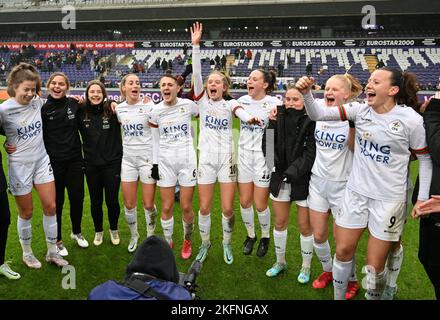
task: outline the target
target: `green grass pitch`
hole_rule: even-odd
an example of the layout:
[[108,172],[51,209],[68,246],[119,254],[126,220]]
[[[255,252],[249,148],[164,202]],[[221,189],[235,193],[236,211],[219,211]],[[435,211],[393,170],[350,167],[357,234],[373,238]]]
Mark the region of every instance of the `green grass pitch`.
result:
[[[104,242],[99,248],[92,245],[94,233],[93,224],[90,212],[90,200],[86,186],[82,229],[84,235],[91,245],[86,249],[79,248],[69,237],[71,228],[69,213],[69,201],[66,200],[63,213],[63,238],[69,253],[68,260],[75,269],[75,278],[73,282],[73,273],[62,273],[61,269],[43,262],[46,249],[42,224],[42,212],[38,198],[34,193],[34,216],[32,220],[33,232],[32,244],[35,255],[44,263],[40,270],[32,270],[25,267],[21,261],[21,248],[18,240],[16,227],[17,211],[14,198],[10,195],[11,219],[6,255],[13,269],[21,273],[22,277],[19,281],[12,281],[0,276],[0,299],[85,299],[92,288],[108,279],[123,280],[126,266],[133,256],[127,250],[130,234],[121,209],[119,225],[121,244],[114,247],[110,241],[107,218],[104,219]],[[235,263],[228,265],[223,261],[221,215],[218,187],[216,188],[212,213],[211,241],[213,245],[197,279],[198,293],[202,299],[227,300],[245,299],[260,300],[320,300],[333,298],[332,285],[322,290],[313,290],[311,283],[304,285],[299,284],[296,279],[301,266],[301,257],[299,243],[299,233],[296,223],[296,209],[292,208],[288,231],[287,255],[288,271],[276,278],[267,278],[264,273],[275,261],[275,252],[272,241],[268,255],[259,259],[254,252],[249,256],[242,255],[242,243],[247,235],[239,211],[238,194],[235,199],[235,209],[236,219],[232,242]],[[417,257],[418,245],[418,222],[409,217],[403,234],[404,260],[398,282],[398,292],[395,298],[400,300],[415,299],[434,299],[434,291]],[[179,270],[184,273],[189,267],[191,260],[185,261],[180,256],[182,241],[182,227],[180,206],[175,204],[174,251]],[[360,280],[365,276],[361,270],[365,262],[365,256],[367,233],[361,239],[357,253],[357,275]],[[145,222],[141,202],[139,196],[138,211],[138,220],[141,237],[146,235]],[[312,279],[316,278],[323,270],[315,254],[312,261]],[[196,225],[193,240],[193,259],[200,244],[200,236]],[[196,189],[193,202],[195,214],[198,209],[198,194]],[[7,176],[6,152],[2,149],[3,159],[3,167]],[[156,196],[156,204],[159,210],[161,206],[158,190]],[[163,235],[159,222],[156,228],[156,234]],[[260,238],[260,229],[256,218],[256,232]],[[357,299],[362,299],[365,291],[361,289]],[[331,235],[330,242],[334,254],[334,243]],[[4,137],[0,137],[0,144],[4,143]],[[413,179],[417,169],[413,168]],[[120,195],[121,208],[123,203]]]

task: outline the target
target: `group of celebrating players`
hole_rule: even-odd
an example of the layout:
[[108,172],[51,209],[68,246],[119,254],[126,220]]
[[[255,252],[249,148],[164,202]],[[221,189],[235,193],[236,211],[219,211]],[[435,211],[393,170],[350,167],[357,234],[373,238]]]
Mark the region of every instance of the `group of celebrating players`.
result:
[[[273,239],[277,262],[265,272],[268,277],[274,277],[287,270],[286,258],[287,228],[292,200],[296,202],[302,262],[298,278],[299,283],[309,283],[312,256],[314,250],[324,270],[311,284],[319,290],[333,281],[335,299],[353,299],[359,290],[356,274],[355,252],[363,231],[368,228],[368,234],[366,299],[392,299],[397,287],[396,282],[404,256],[400,240],[407,213],[407,200],[410,189],[409,166],[411,154],[419,160],[419,189],[413,211],[414,217],[427,214],[426,202],[429,198],[433,170],[422,116],[413,109],[418,106],[416,78],[412,74],[385,67],[373,72],[365,89],[366,101],[357,102],[363,86],[349,74],[332,76],[325,84],[324,99],[314,99],[310,91],[314,84],[313,78],[303,77],[295,84],[288,87],[283,102],[269,95],[275,85],[275,74],[263,69],[252,70],[247,81],[248,94],[234,101],[229,93],[230,79],[219,71],[212,71],[203,84],[200,51],[202,25],[196,22],[191,29],[194,101],[180,97],[181,83],[173,75],[165,75],[160,79],[161,102],[157,104],[141,98],[141,87],[138,75],[128,74],[121,79],[120,90],[125,101],[119,104],[109,100],[104,85],[95,79],[87,85],[84,102],[68,96],[69,80],[63,73],[55,72],[47,82],[48,100],[41,99],[41,80],[34,67],[26,64],[17,65],[8,76],[8,94],[12,97],[0,105],[0,123],[7,138],[9,189],[15,198],[18,210],[17,230],[23,251],[23,262],[30,268],[40,268],[41,264],[32,251],[32,190],[34,186],[42,204],[44,229],[47,245],[46,261],[61,266],[67,265],[67,250],[62,241],[61,226],[65,188],[69,195],[72,226],[71,238],[81,247],[90,246],[81,233],[85,174],[90,194],[91,210],[95,230],[94,245],[99,246],[103,241],[103,193],[108,211],[111,243],[119,245],[118,223],[120,208],[118,200],[119,186],[122,191],[125,218],[131,235],[127,251],[135,252],[140,237],[137,222],[137,193],[139,179],[148,237],[155,233],[157,211],[154,201],[156,185],[160,188],[161,207],[160,222],[166,240],[173,249],[175,187],[179,184],[184,236],[181,257],[188,260],[192,253],[192,237],[195,221],[192,200],[196,183],[199,191],[198,225],[202,242],[195,259],[204,262],[210,249],[211,214],[215,183],[219,182],[222,220],[224,261],[231,265],[234,259],[231,242],[234,225],[234,194],[238,182],[241,216],[247,232],[242,253],[250,255],[257,240],[254,222],[254,203],[261,230],[256,256],[263,257],[269,249],[271,216],[268,201],[270,196],[274,213]],[[1,198],[2,211],[0,273],[11,279],[21,278],[3,261],[10,216],[5,186]],[[191,122],[193,115],[200,118],[198,161],[194,147]],[[241,120],[237,155],[233,137],[233,114]],[[333,260],[328,238],[330,214],[334,218],[333,233],[336,249]]]

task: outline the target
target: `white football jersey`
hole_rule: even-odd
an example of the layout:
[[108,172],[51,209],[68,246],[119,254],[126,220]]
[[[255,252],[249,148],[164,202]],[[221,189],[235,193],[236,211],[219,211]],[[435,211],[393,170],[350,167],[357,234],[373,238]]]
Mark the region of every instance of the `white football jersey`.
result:
[[351,171],[352,165],[353,154],[348,147],[349,125],[348,121],[341,122],[337,121],[317,121],[315,127],[316,155],[314,164],[312,169],[312,173],[322,178],[325,178],[331,181],[347,181],[349,175]]
[[152,139],[151,130],[148,124],[150,111],[151,112],[154,107],[154,103],[152,102],[145,104],[141,101],[134,105],[130,105],[125,101],[116,107],[116,113],[118,120],[121,124],[122,129],[123,147],[124,154],[135,155],[145,152],[152,153]]
[[41,114],[41,108],[44,102],[41,98],[36,97],[27,105],[19,105],[14,98],[10,98],[0,105],[0,124],[4,129],[8,141],[16,146],[17,150],[13,153],[8,155],[8,162],[34,162],[44,157],[47,153],[44,145],[43,136],[43,128]]
[[156,105],[150,113],[150,117],[149,122],[153,125],[158,126],[159,130],[160,140],[159,145],[161,152],[168,149],[177,150],[181,149],[184,150],[189,150],[186,148],[193,148],[193,144],[191,128],[191,117],[194,115],[198,115],[198,107],[194,102],[188,99],[177,98],[177,103],[173,106],[166,106],[163,101]]
[[335,119],[350,120],[355,121],[356,133],[353,166],[347,185],[350,189],[370,198],[387,201],[406,201],[408,162],[410,154],[409,148],[420,154],[427,153],[427,146],[423,118],[410,107],[397,105],[387,113],[378,114],[369,105],[353,102],[340,107],[322,109],[325,120]]
[[198,147],[199,151],[221,154],[228,154],[234,152],[234,147],[232,130],[233,120],[232,116],[235,108],[239,106],[239,103],[235,100],[228,100],[212,101],[205,93],[197,103],[199,105],[200,117],[200,133]]
[[253,99],[248,95],[244,95],[238,99],[239,104],[243,107],[246,112],[253,116],[261,119],[263,123],[263,127],[256,124],[249,124],[240,120],[240,130],[239,147],[244,150],[253,151],[262,151],[262,139],[265,129],[269,123],[269,116],[272,109],[279,105],[283,105],[281,101],[275,97],[266,95],[263,99],[257,101]]

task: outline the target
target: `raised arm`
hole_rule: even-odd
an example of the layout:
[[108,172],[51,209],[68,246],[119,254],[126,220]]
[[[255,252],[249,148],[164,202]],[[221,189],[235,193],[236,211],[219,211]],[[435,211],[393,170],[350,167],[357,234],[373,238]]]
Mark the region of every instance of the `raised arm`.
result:
[[191,39],[193,48],[192,53],[193,76],[194,84],[194,97],[198,97],[202,94],[204,90],[203,85],[202,73],[200,53],[200,42],[202,35],[202,24],[196,21],[190,29],[191,35]]
[[324,121],[335,121],[340,120],[344,121],[348,119],[353,120],[354,116],[351,116],[345,106],[328,107],[318,101],[314,99],[311,93],[311,89],[315,82],[314,78],[310,78],[305,76],[300,78],[296,84],[296,88],[303,94],[305,106],[307,113],[312,120],[317,121],[319,120]]

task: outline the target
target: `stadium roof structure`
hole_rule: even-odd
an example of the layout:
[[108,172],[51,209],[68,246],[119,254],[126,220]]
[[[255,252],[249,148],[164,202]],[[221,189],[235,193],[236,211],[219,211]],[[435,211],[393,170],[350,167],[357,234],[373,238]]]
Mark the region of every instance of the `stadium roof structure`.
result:
[[76,12],[75,18],[77,23],[103,22],[167,21],[205,19],[281,18],[292,17],[301,17],[364,16],[362,8],[366,5],[374,6],[376,15],[416,14],[440,14],[440,1],[424,0],[375,0],[371,1],[349,0],[226,0],[219,1],[207,0],[71,0],[27,0],[23,1],[13,0],[0,0],[0,24],[51,24],[60,23],[65,15],[66,5],[73,7]]

